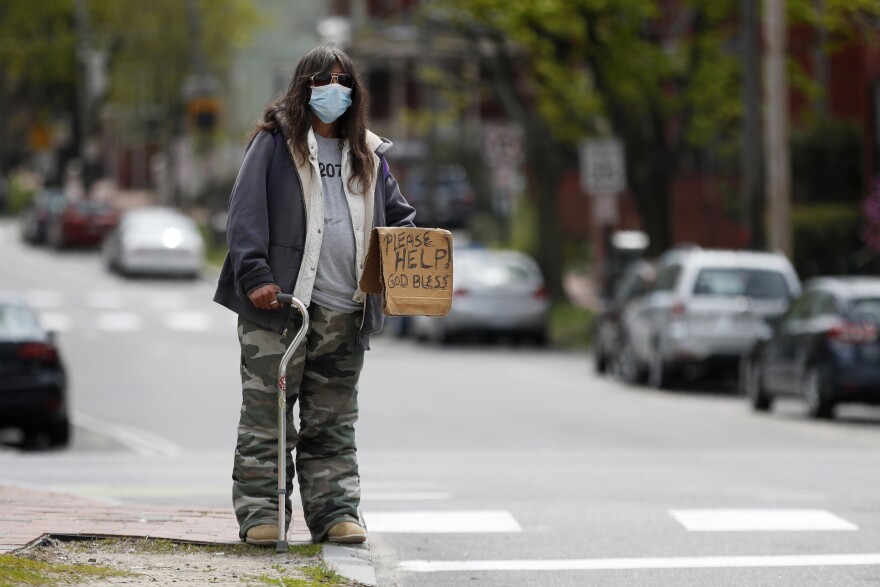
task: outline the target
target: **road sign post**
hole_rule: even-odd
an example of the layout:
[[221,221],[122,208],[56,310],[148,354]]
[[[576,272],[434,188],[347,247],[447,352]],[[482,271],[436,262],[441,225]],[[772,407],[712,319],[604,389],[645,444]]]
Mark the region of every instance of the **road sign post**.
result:
[[597,228],[594,232],[595,268],[595,280],[601,289],[604,285],[603,268],[608,255],[611,227],[619,222],[619,194],[626,189],[624,148],[621,140],[614,138],[602,138],[584,141],[581,145],[579,154],[581,187],[584,192],[591,196],[591,212],[593,223]]

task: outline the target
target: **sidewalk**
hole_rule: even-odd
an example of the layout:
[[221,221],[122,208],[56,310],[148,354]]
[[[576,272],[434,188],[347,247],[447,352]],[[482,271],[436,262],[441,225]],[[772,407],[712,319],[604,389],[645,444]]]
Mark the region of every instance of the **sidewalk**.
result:
[[[210,509],[132,504],[108,504],[72,495],[45,491],[33,488],[0,485],[0,554],[8,554],[38,543],[47,536],[95,538],[150,538],[197,544],[240,544],[237,522],[232,509]],[[325,560],[334,566],[339,573],[368,585],[375,585],[375,574],[372,568],[368,545],[353,547],[326,545],[323,550]],[[311,544],[311,538],[301,511],[293,510],[288,538],[289,544]]]

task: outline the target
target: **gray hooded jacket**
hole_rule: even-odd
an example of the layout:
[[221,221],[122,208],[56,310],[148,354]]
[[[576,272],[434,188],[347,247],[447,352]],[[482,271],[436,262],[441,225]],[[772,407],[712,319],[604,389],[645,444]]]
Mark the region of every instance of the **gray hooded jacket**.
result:
[[[309,267],[303,266],[303,259],[314,255],[314,248],[320,249],[320,235],[309,234],[309,226],[316,233],[314,217],[310,223],[308,212],[316,189],[311,162],[305,160],[297,165],[290,143],[284,140],[282,133],[260,131],[249,144],[230,198],[227,225],[229,251],[223,265],[213,300],[264,328],[282,332],[287,323],[288,311],[285,307],[270,311],[257,309],[249,300],[248,294],[264,285],[275,283],[286,293],[301,291]],[[385,226],[414,226],[415,211],[402,196],[396,181],[389,171],[385,156],[392,143],[368,132],[368,146],[372,147],[375,168],[374,181],[366,191],[373,194],[373,201],[367,200],[363,209],[367,217],[358,247],[358,267],[362,266],[365,247],[371,228]],[[369,336],[380,331],[384,320],[379,296],[357,292],[364,300],[364,315],[357,342],[361,349],[369,350]],[[310,296],[312,280],[303,297]]]

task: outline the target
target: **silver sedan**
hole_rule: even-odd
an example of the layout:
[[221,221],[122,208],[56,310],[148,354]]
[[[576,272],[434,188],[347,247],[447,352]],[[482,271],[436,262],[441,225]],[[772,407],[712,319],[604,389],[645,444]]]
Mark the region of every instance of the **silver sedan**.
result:
[[158,207],[147,207],[127,210],[124,214],[117,228],[105,242],[103,250],[104,258],[108,268],[123,275],[146,275],[196,277],[202,271],[205,261],[205,245],[196,223],[189,217],[172,208]]
[[414,317],[411,330],[416,337],[442,343],[459,334],[508,334],[529,339],[540,346],[546,343],[548,317],[550,304],[541,272],[536,262],[529,256],[520,252],[505,250],[463,249],[455,251],[453,267],[453,304],[448,315],[440,318]]

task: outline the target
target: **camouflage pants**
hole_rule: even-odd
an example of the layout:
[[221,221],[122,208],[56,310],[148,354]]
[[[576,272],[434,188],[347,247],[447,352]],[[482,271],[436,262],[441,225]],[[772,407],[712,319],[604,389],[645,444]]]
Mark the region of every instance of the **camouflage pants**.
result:
[[[356,337],[362,320],[361,312],[345,313],[331,310],[312,303],[309,310],[311,324],[308,335],[288,364],[286,379],[287,403],[286,505],[288,526],[290,521],[292,487],[294,470],[291,452],[295,449],[295,460],[305,518],[314,542],[321,542],[332,525],[344,521],[358,521],[360,482],[357,463],[354,425],[358,417],[357,384],[365,353],[357,347]],[[278,524],[277,457],[277,378],[281,357],[300,326],[289,321],[286,338],[239,317],[238,332],[241,348],[241,369],[243,398],[233,472],[233,504],[243,540],[248,529],[259,524]],[[292,407],[299,399],[300,431],[294,425]]]

